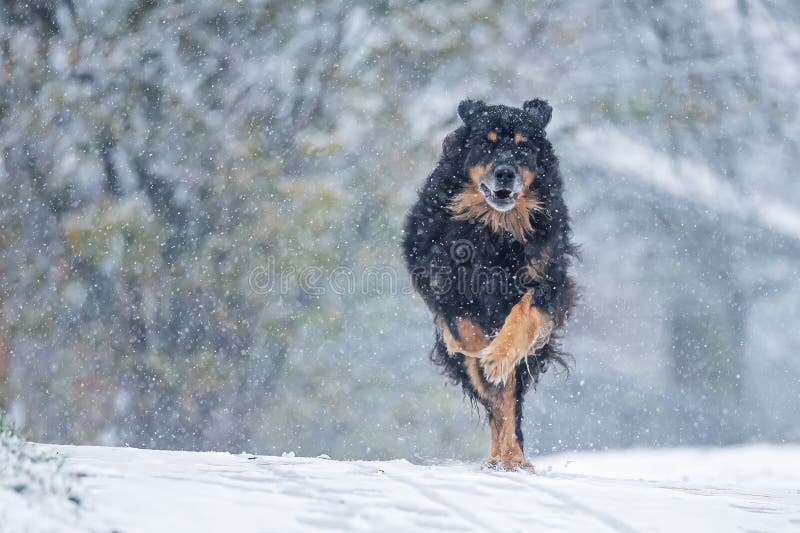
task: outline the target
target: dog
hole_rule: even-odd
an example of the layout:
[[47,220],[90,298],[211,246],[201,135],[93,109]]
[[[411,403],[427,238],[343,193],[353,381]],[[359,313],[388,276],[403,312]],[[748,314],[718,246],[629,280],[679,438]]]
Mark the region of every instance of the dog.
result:
[[457,110],[463,124],[444,138],[441,158],[421,190],[404,226],[403,251],[414,288],[433,313],[436,335],[431,357],[453,381],[460,383],[472,401],[485,407],[491,430],[491,446],[487,466],[508,470],[533,467],[524,455],[521,427],[523,398],[531,383],[535,383],[552,360],[565,365],[554,334],[565,324],[575,299],[575,285],[567,272],[577,251],[572,243],[569,217],[562,195],[563,185],[557,158],[544,130],[552,117],[552,107],[542,99],[527,100],[521,108],[487,104],[479,100],[463,100]]

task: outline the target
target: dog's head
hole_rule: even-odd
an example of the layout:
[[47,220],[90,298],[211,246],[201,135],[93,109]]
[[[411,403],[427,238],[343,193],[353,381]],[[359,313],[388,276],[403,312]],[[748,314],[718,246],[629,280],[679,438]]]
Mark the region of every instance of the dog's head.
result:
[[481,100],[464,100],[459,104],[458,112],[466,127],[445,139],[445,156],[456,149],[464,160],[464,172],[472,187],[480,191],[484,202],[495,211],[500,213],[512,210],[519,202],[528,201],[532,186],[543,169],[543,154],[549,153],[544,131],[552,116],[552,108],[545,100],[535,99],[524,102],[522,109],[499,105],[487,105]]

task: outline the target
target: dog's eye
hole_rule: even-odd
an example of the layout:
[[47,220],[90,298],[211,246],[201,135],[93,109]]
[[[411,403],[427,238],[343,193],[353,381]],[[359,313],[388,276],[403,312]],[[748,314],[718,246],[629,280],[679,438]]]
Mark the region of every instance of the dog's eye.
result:
[[489,131],[486,137],[489,141],[493,143],[497,141],[498,137],[498,133],[495,131]]

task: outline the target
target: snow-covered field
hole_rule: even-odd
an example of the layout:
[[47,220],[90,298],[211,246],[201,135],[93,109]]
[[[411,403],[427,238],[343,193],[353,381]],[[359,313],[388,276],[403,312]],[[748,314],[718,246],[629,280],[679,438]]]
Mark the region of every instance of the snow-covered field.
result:
[[37,445],[65,456],[65,472],[79,476],[84,501],[81,512],[53,515],[51,506],[0,489],[0,530],[73,530],[118,531],[122,532],[356,530],[657,531],[800,531],[800,447],[762,445],[719,449],[643,450],[564,454],[537,458],[537,473],[488,471],[473,463],[448,462],[432,465],[416,465],[404,460],[376,462],[331,460],[326,458],[277,457],[114,448]]

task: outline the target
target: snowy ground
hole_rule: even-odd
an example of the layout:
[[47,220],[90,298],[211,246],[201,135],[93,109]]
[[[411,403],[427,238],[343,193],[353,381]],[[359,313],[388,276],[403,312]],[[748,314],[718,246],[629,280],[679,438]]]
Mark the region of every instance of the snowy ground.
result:
[[[85,509],[68,521],[31,502],[21,505],[10,498],[18,495],[0,491],[0,516],[5,516],[5,524],[25,524],[29,530],[86,530],[132,532],[225,531],[374,530],[638,531],[800,531],[800,447],[753,446],[722,449],[649,450],[567,454],[537,458],[537,473],[483,471],[478,464],[453,462],[421,467],[403,460],[380,462],[346,462],[320,458],[276,457],[112,448],[39,445],[56,451],[66,458],[66,472],[80,475]],[[12,520],[27,512],[29,520]],[[30,520],[32,512],[39,513],[37,520]]]

